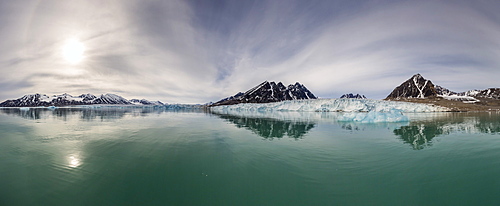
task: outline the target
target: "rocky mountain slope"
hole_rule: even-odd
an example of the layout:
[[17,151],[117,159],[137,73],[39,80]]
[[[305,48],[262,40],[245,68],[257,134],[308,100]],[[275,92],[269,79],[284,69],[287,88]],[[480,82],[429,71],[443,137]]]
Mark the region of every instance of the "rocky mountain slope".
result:
[[431,81],[424,78],[420,74],[416,74],[394,89],[386,98],[386,99],[409,98],[417,98],[436,97],[438,94],[436,90],[435,86]]
[[277,83],[273,82],[264,81],[264,82],[249,90],[244,93],[240,92],[233,96],[225,98],[217,102],[210,105],[211,106],[225,105],[229,105],[243,103],[264,103],[277,102],[287,100],[310,99],[316,99],[318,98],[303,85],[299,83],[292,84],[285,86],[280,82]]
[[43,94],[33,94],[25,95],[20,98],[12,100],[7,100],[1,103],[0,102],[0,107],[27,107],[50,106],[59,106],[82,105],[102,104],[121,105],[162,105],[164,104],[158,101],[138,100],[134,99],[130,100],[130,101],[118,95],[112,94],[104,94],[97,96],[90,94],[84,94],[77,96],[73,96],[65,93],[60,95],[56,95],[50,96]]
[[470,90],[466,92],[457,93],[457,95],[462,96],[470,96],[480,98],[488,98],[500,100],[500,88],[487,88],[489,89],[479,90]]
[[457,93],[449,90],[449,89],[442,87],[438,85],[435,85],[435,88],[438,95],[448,95],[446,96],[453,95],[457,95]]
[[345,94],[340,97],[341,98],[347,98],[362,99],[367,99],[364,95],[356,94],[355,95],[351,93],[347,94]]
[[466,92],[455,92],[443,87],[438,85],[434,85],[431,80],[424,79],[420,74],[416,74],[397,87],[388,95],[387,99],[410,98],[418,98],[437,97],[441,97],[449,99],[462,99],[479,98],[483,98],[500,99],[500,88],[492,88],[481,90],[470,90]]
[[396,88],[386,99],[422,103],[428,103],[449,108],[453,111],[494,111],[492,110],[500,111],[500,88],[492,88],[481,90],[471,90],[464,92],[455,92],[443,87],[434,84],[429,80],[424,78],[419,74],[417,74]]
[[144,99],[138,100],[140,99],[132,99],[129,101],[133,104],[140,105],[166,105],[160,101],[151,101]]

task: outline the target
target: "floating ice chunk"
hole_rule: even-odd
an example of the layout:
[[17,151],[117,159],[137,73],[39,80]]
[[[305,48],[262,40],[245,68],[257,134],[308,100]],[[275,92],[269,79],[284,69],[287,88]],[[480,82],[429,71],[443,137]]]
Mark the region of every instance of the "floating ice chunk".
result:
[[342,115],[339,115],[337,120],[343,122],[355,122],[368,123],[391,122],[405,122],[409,121],[408,117],[404,116],[401,110],[396,109],[392,109],[388,112],[383,112],[371,111],[367,113],[356,112],[346,113],[342,113]]
[[30,108],[28,107],[20,107],[19,110],[26,111],[30,110]]

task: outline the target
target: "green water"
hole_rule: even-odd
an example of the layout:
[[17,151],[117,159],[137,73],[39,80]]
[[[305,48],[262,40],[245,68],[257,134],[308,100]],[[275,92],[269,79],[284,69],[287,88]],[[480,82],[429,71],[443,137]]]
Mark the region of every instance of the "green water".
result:
[[275,115],[261,117],[232,114],[213,114],[201,112],[174,112],[155,109],[34,109],[26,111],[16,109],[0,109],[0,205],[500,205],[500,115],[496,113],[475,113],[411,114],[409,123],[361,124],[334,121],[323,113]]

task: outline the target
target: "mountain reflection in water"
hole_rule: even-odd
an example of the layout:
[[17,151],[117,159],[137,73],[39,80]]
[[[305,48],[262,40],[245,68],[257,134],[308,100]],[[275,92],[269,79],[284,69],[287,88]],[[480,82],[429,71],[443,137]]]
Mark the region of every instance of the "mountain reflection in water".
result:
[[305,122],[285,121],[276,119],[266,118],[242,117],[224,114],[216,114],[217,116],[230,122],[234,124],[239,128],[245,128],[249,130],[262,137],[271,139],[274,138],[282,138],[286,136],[297,139],[301,138],[313,128],[314,128],[315,124],[311,122]]
[[[401,140],[417,151],[433,145],[433,141],[435,137],[458,133],[471,134],[491,134],[496,135],[500,134],[500,113],[425,113],[407,114],[411,122],[393,123],[375,123],[341,122],[335,120],[343,113],[329,112],[270,112],[266,113],[258,112],[234,112],[232,113],[207,113],[208,115],[213,115],[235,125],[238,128],[244,128],[264,138],[268,139],[288,137],[296,139],[302,138],[319,124],[325,124],[336,125],[342,129],[353,132],[372,130],[388,129]],[[38,108],[23,109],[15,108],[0,108],[0,114],[19,116],[26,119],[34,120],[53,119],[63,121],[68,121],[78,119],[82,121],[113,121],[128,117],[142,117],[170,112],[191,113],[206,113],[204,110],[173,110],[160,107],[114,107],[88,108],[69,107],[56,109]]]
[[133,116],[143,116],[143,117],[154,114],[160,114],[164,112],[169,112],[198,113],[204,111],[200,109],[197,110],[191,109],[184,110],[180,109],[170,109],[162,107],[103,107],[99,108],[73,107],[65,107],[54,109],[42,108],[30,108],[26,110],[15,108],[4,108],[0,109],[0,113],[11,115],[19,116],[26,119],[37,120],[51,117],[52,116],[60,120],[66,121],[70,118],[77,117],[82,120],[88,121],[121,119],[128,115]]
[[496,113],[437,113],[435,114],[418,114],[423,119],[413,121],[407,126],[402,126],[394,130],[394,134],[398,136],[406,143],[412,145],[413,149],[420,150],[433,145],[433,138],[444,135],[448,135],[457,133],[472,134],[484,133],[487,134],[500,134],[500,115]]

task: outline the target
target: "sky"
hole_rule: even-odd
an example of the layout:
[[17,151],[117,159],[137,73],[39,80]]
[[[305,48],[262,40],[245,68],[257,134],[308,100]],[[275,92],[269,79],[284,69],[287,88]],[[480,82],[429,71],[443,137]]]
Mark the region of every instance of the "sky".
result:
[[68,93],[72,95],[114,93],[129,99],[142,98],[170,103],[205,103],[243,92],[265,81],[282,81],[285,85],[300,82],[320,98],[337,98],[346,93],[359,93],[374,99],[383,99],[397,86],[418,72],[436,84],[457,92],[495,87],[500,87],[500,0],[425,0],[413,1],[369,0],[295,0],[158,0],[60,1],[28,0],[18,1],[0,0],[0,101],[18,98],[26,94],[40,93],[50,95]]

